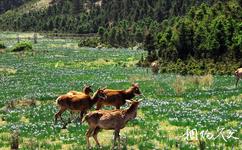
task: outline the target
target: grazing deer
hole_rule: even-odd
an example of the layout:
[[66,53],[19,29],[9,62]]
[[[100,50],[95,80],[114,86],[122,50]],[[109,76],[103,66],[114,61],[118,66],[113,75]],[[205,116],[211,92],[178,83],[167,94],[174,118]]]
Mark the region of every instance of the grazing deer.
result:
[[113,148],[114,148],[116,141],[117,137],[118,139],[118,147],[120,150],[120,136],[119,134],[120,130],[124,128],[128,121],[129,121],[135,118],[137,114],[137,109],[140,102],[141,101],[134,101],[136,100],[131,101],[127,100],[127,102],[131,103],[131,105],[128,109],[122,110],[118,109],[114,110],[98,110],[91,112],[88,113],[85,117],[84,121],[86,121],[87,122],[89,127],[86,133],[86,135],[87,147],[90,148],[90,144],[89,139],[92,135],[97,145],[100,146],[97,136],[101,129],[110,130],[115,130],[114,133],[114,139]]
[[159,72],[159,66],[160,66],[158,61],[155,61],[151,63],[151,66],[150,66],[153,73],[156,74]]
[[82,94],[84,95],[71,95],[67,94],[59,96],[56,101],[58,106],[60,107],[60,109],[55,115],[55,123],[56,123],[58,118],[60,118],[63,122],[63,120],[61,117],[62,113],[66,111],[67,110],[74,112],[80,112],[80,122],[82,122],[83,115],[98,101],[101,101],[106,99],[106,96],[104,92],[104,89],[98,89],[93,95],[91,98],[89,95]]
[[238,83],[238,82],[241,77],[242,79],[242,68],[238,68],[235,72],[236,82],[236,88]]
[[70,91],[66,94],[73,95],[79,95],[83,94],[90,95],[91,92],[92,94],[93,90],[92,90],[90,85],[84,85],[83,92],[74,91]]
[[105,93],[107,97],[106,100],[100,101],[98,101],[96,105],[97,105],[96,110],[98,110],[103,106],[107,105],[108,106],[114,106],[117,108],[115,109],[120,109],[120,106],[124,105],[127,102],[124,100],[130,100],[136,96],[134,95],[141,95],[140,88],[139,90],[139,86],[136,82],[135,84],[132,84],[132,85],[129,89],[125,90],[117,90],[109,89],[105,89],[104,92]]

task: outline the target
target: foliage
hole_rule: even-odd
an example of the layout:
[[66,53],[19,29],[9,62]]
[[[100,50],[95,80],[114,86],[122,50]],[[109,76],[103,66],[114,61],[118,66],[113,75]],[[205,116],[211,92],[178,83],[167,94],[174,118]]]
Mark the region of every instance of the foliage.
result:
[[177,59],[179,60],[173,62],[171,61],[160,61],[161,67],[160,66],[161,73],[175,73],[183,75],[189,74],[190,75],[204,75],[208,73],[211,74],[218,74],[222,75],[229,74],[233,74],[234,70],[236,70],[241,64],[241,62],[231,59],[233,60],[226,60],[218,62],[217,62],[212,59],[204,59],[198,60],[190,58],[189,60],[183,61],[181,59]]
[[[192,6],[201,4],[203,2],[207,2],[206,0],[200,0],[196,2],[191,0],[185,1],[182,3],[177,0],[168,1],[166,0],[123,0],[119,1],[111,0],[102,0],[101,6],[96,3],[98,1],[74,0],[53,0],[50,6],[45,9],[40,9],[34,10],[27,7],[22,9],[31,9],[28,11],[24,11],[17,9],[11,10],[2,15],[0,20],[0,27],[3,29],[7,29],[24,31],[28,30],[47,31],[52,31],[56,28],[60,32],[83,33],[97,32],[100,26],[107,28],[114,25],[120,21],[127,20],[131,22],[135,22],[149,17],[153,20],[161,21],[171,16],[182,15]],[[0,6],[4,6],[2,11],[0,13],[15,7],[25,4],[28,6],[26,2],[35,0],[31,0],[11,1],[3,0]],[[208,1],[210,5],[214,1],[210,0]]]
[[32,44],[32,43],[25,41],[21,42],[20,42],[14,45],[14,47],[12,49],[13,52],[27,51],[31,51],[33,49]]
[[5,49],[6,47],[4,43],[5,42],[0,41],[0,49]]
[[89,37],[91,38],[86,38],[81,40],[78,45],[80,47],[89,47],[96,48],[99,44],[100,46],[100,39],[95,37]]
[[[174,61],[178,59],[184,60],[188,59],[192,56],[196,59],[213,59],[216,61],[222,61],[225,59],[241,59],[242,55],[241,51],[239,49],[242,43],[239,41],[241,34],[240,30],[241,22],[241,16],[239,15],[242,10],[238,3],[234,2],[228,2],[223,4],[219,2],[214,4],[213,6],[209,6],[204,3],[197,7],[192,7],[189,12],[185,16],[176,18],[176,22],[172,22],[169,24],[163,24],[162,27],[164,30],[158,34],[157,39],[157,46],[159,50],[159,55],[162,59],[169,60],[172,56]],[[167,55],[167,53],[170,54],[172,55]],[[175,55],[173,54],[175,51]]]

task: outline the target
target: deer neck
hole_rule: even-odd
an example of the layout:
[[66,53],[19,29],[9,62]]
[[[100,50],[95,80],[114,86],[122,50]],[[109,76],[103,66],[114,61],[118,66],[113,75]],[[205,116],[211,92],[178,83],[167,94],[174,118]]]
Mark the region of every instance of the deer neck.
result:
[[125,92],[124,96],[125,94],[125,99],[131,100],[129,99],[131,99],[135,96],[134,92],[132,88],[131,88],[127,90],[125,90],[124,94]]
[[90,94],[88,90],[86,88],[83,90],[83,94],[84,92],[87,96],[88,95]]
[[97,93],[94,93],[92,97],[91,98],[91,104],[93,105],[97,102],[99,98]]
[[125,122],[126,122],[135,118],[137,114],[137,110],[138,106],[136,105],[131,105],[130,108],[125,111]]

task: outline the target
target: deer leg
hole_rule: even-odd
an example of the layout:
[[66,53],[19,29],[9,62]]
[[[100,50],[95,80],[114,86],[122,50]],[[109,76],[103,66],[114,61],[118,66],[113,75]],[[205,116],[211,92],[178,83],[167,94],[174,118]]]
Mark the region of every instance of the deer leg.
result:
[[115,107],[117,108],[115,109],[120,109],[120,105],[119,105]]
[[96,110],[99,110],[102,106],[102,104],[101,103],[97,103]]
[[120,130],[118,129],[116,129],[114,133],[114,141],[112,149],[114,149],[116,143],[117,137],[119,141],[118,145],[118,149],[120,149],[120,139],[119,134]]
[[117,134],[118,142],[118,149],[121,150],[120,145],[120,138],[119,131],[120,133],[119,129]]
[[89,127],[88,131],[86,133],[86,138],[87,146],[88,150],[90,147],[90,143],[89,139],[92,134],[93,130],[93,128]]
[[68,123],[72,123],[71,122],[73,119],[73,114],[74,114],[71,110],[70,112],[70,117],[68,119]]
[[236,88],[239,80],[239,78],[235,78],[237,79],[236,82]]
[[93,137],[97,145],[100,147],[100,144],[97,138],[98,133],[102,130],[98,127],[96,127],[93,134]]
[[55,115],[55,125],[57,122],[57,120],[60,116],[61,121],[63,121],[62,116],[61,118],[61,114],[67,109],[65,108],[61,108]]
[[86,112],[85,111],[81,111],[80,114],[80,124],[82,124],[82,120],[84,115]]

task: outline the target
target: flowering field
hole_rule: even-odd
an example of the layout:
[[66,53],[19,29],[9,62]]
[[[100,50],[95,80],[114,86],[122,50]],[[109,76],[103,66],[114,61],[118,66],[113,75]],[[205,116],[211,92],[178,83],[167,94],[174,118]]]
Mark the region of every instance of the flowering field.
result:
[[[153,75],[150,71],[145,68],[139,68],[135,65],[144,53],[141,51],[122,49],[101,49],[77,48],[78,41],[57,39],[53,40],[43,38],[33,45],[34,49],[33,52],[19,53],[14,53],[7,50],[0,55],[0,149],[9,149],[17,137],[20,149],[86,149],[85,133],[87,128],[87,123],[81,125],[75,122],[70,123],[66,129],[62,129],[62,124],[53,125],[53,116],[58,110],[55,103],[55,99],[60,95],[72,90],[81,91],[84,84],[93,84],[94,91],[99,87],[106,87],[116,89],[126,89],[134,82],[138,82],[144,97],[136,97],[143,99],[139,109],[137,118],[126,125],[128,126],[121,131],[121,139],[122,149],[216,149],[238,149],[242,147],[242,81],[235,89],[235,79],[232,75],[222,76],[217,75],[193,76],[181,76],[174,74],[163,74]],[[111,149],[113,132],[103,130],[98,137],[101,143],[103,149]],[[0,36],[9,48],[17,41],[15,39],[4,41],[4,37],[15,37],[14,33],[5,33]],[[66,111],[63,118],[67,119],[70,114]],[[93,150],[98,148],[94,146],[94,140],[92,139]],[[126,105],[121,108],[129,107]]]

